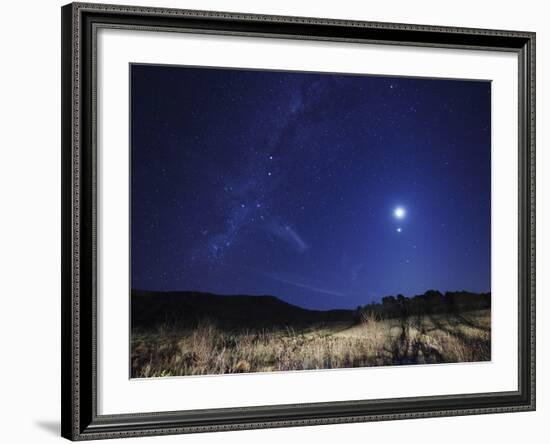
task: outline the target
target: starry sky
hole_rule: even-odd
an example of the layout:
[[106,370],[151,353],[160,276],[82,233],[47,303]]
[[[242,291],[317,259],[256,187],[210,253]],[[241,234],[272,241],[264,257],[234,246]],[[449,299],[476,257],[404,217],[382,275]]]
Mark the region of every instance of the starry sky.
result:
[[491,82],[475,81],[149,65],[131,65],[131,288],[158,291],[201,291],[222,294],[273,295],[298,306],[317,309],[352,308],[395,294],[410,296],[430,290],[490,292]]

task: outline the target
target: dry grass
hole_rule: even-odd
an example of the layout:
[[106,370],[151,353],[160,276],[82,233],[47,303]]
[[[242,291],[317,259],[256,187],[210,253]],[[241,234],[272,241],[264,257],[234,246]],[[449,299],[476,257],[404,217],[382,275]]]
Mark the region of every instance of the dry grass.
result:
[[484,361],[490,360],[490,315],[488,309],[456,316],[439,315],[385,320],[370,316],[364,317],[358,325],[348,325],[314,326],[302,331],[293,329],[231,332],[219,330],[212,322],[205,321],[192,330],[162,327],[154,331],[132,331],[132,377],[150,377],[238,373],[361,367],[387,365]]

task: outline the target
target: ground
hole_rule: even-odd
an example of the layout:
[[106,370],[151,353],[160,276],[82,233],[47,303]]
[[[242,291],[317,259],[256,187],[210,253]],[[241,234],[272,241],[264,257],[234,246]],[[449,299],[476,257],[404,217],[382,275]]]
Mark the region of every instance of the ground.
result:
[[274,329],[230,329],[220,326],[214,321],[202,320],[194,328],[172,327],[163,324],[148,328],[136,328],[132,330],[131,353],[132,378],[152,377],[323,369],[416,364],[449,363],[485,361],[491,360],[490,309],[463,312],[381,319],[369,314],[354,322],[333,321],[298,327],[281,327]]

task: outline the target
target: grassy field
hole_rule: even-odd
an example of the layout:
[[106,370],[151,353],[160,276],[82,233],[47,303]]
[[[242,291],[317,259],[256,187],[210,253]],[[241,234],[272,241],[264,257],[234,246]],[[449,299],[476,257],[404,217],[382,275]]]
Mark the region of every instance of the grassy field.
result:
[[453,314],[437,314],[388,319],[382,319],[374,315],[363,315],[359,321],[351,322],[334,321],[315,324],[305,327],[288,327],[235,330],[221,327],[214,321],[200,321],[195,328],[171,327],[169,323],[148,328],[133,328],[131,339],[131,373],[134,378],[173,376],[323,369],[416,364],[486,361],[491,359],[490,333],[490,310],[476,310]]

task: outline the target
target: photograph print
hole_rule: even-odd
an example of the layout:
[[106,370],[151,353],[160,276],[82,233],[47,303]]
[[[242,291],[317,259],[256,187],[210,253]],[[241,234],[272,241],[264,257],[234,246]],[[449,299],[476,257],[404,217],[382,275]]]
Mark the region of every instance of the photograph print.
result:
[[131,288],[130,377],[137,378],[357,368],[363,367],[491,361],[491,81],[161,65],[131,64],[131,191]]

